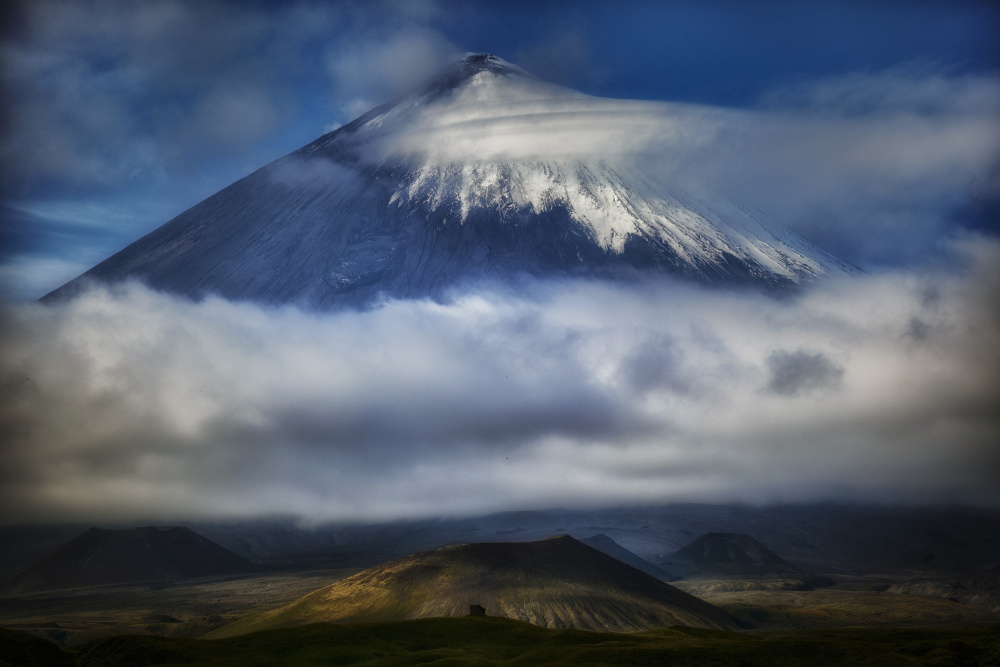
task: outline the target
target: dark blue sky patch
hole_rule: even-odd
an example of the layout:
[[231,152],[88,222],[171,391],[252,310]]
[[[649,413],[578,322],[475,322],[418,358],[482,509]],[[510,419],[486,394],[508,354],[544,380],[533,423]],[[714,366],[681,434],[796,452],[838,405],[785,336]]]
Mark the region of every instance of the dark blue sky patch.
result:
[[30,254],[69,254],[87,246],[101,246],[122,242],[122,235],[113,228],[105,228],[81,225],[70,221],[43,217],[8,206],[0,206],[0,260],[5,260],[15,255]]
[[928,59],[953,65],[965,72],[1000,68],[1000,11],[989,2],[859,2],[845,1],[808,2],[772,1],[755,2],[574,2],[452,3],[442,25],[447,36],[472,50],[488,50],[514,61],[521,50],[566,40],[567,35],[577,36],[589,46],[588,58],[579,62],[584,71],[577,84],[588,93],[612,97],[670,100],[741,106],[752,104],[763,89],[801,78],[815,78],[851,72],[880,70],[902,62]]

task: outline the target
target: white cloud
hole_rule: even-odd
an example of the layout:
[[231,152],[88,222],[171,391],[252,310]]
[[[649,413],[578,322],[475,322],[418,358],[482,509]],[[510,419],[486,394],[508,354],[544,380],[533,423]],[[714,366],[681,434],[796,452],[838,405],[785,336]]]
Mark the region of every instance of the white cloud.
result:
[[191,116],[178,129],[180,140],[186,145],[197,145],[206,142],[219,149],[232,149],[255,143],[280,129],[280,121],[290,115],[280,110],[281,104],[271,94],[265,85],[220,85],[205,93],[192,110]]
[[958,74],[926,64],[911,63],[876,72],[862,73],[858,72],[819,80],[802,81],[765,92],[760,99],[761,107],[779,110],[798,109],[825,116],[846,116],[863,117],[880,116],[897,117],[901,115],[932,117],[962,115],[977,117],[995,112],[1000,104],[1000,84],[995,78],[982,74]]
[[50,291],[53,285],[63,284],[83,273],[102,258],[96,256],[84,257],[63,258],[40,255],[22,254],[5,260],[0,265],[0,299],[16,302],[25,302],[40,298]]
[[45,240],[22,248],[13,243],[9,253],[0,260],[0,299],[22,302],[40,298],[56,287],[76,277],[132,241],[136,236],[153,228],[171,215],[175,201],[166,204],[151,197],[138,195],[130,199],[119,197],[111,203],[94,198],[76,199],[24,200],[7,203],[4,213],[13,219],[9,224],[18,226],[20,234]]
[[89,187],[124,184],[160,175],[163,169],[189,165],[209,153],[214,157],[240,155],[290,121],[295,109],[295,90],[287,84],[288,72],[298,72],[330,16],[301,17],[304,10],[292,8],[266,12],[229,3],[167,0],[139,3],[99,0],[84,3],[53,0],[20,3],[24,22],[0,41],[4,110],[11,124],[0,145],[6,165],[17,165],[4,187],[22,195],[40,182]]
[[[950,501],[997,503],[1000,320],[995,305],[1000,283],[1000,244],[982,239],[965,243],[970,264],[964,273],[891,273],[822,283],[791,299],[723,292],[670,283],[640,287],[591,282],[537,283],[518,296],[501,290],[459,293],[451,302],[397,301],[367,312],[314,313],[209,299],[196,303],[148,291],[137,285],[95,290],[62,305],[9,307],[2,330],[0,426],[4,434],[0,488],[5,520],[170,518],[288,512],[315,519],[369,519],[515,508],[683,500],[748,501],[844,498],[913,502]],[[780,359],[805,360],[805,371],[773,390]]]
[[941,250],[937,244],[957,225],[969,224],[967,207],[978,202],[996,208],[1000,199],[1000,81],[996,75],[958,75],[925,67],[898,67],[886,71],[808,82],[771,92],[762,102],[763,112],[753,133],[735,133],[727,150],[720,150],[710,176],[735,199],[761,208],[783,225],[802,233],[830,251],[861,265],[911,263]]

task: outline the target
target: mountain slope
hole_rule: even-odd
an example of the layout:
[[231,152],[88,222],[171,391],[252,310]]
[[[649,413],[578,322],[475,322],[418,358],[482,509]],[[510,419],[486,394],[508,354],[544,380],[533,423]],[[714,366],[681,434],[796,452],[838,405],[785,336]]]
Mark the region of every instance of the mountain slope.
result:
[[258,569],[252,563],[184,527],[146,527],[124,530],[109,530],[93,528],[40,558],[14,574],[3,584],[4,592],[11,594],[85,586],[161,581],[173,581],[205,576],[245,573]]
[[793,284],[852,268],[725,199],[660,183],[636,162],[651,133],[685,136],[711,131],[721,120],[683,106],[599,99],[545,83],[491,55],[469,55],[413,94],[379,108],[223,189],[48,296],[69,295],[90,281],[112,282],[136,277],[159,289],[197,297],[211,292],[230,298],[325,307],[370,303],[381,295],[404,297],[433,295],[466,281],[509,281],[521,275],[618,277],[652,273],[671,274],[709,283]]
[[656,566],[623,547],[606,535],[599,534],[591,537],[580,539],[580,542],[652,576],[663,581],[672,581],[679,578]]
[[463,544],[415,554],[378,566],[318,590],[285,607],[253,615],[210,633],[207,638],[222,638],[265,629],[321,622],[352,623],[468,615],[471,603],[485,606],[487,615],[513,618],[552,628],[571,627],[590,630],[633,631],[677,624],[730,630],[737,627],[736,621],[723,611],[566,536],[536,542]]

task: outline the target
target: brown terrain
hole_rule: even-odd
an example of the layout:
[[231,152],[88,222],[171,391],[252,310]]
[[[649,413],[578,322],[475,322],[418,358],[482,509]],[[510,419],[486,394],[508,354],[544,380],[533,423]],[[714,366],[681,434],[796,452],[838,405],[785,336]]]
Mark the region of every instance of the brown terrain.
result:
[[526,621],[543,627],[628,632],[677,625],[730,630],[740,628],[740,622],[727,613],[565,535],[547,540],[525,543],[481,543],[452,546],[415,554],[369,569],[314,592],[287,606],[248,617],[209,634],[211,638],[232,636],[269,628],[288,627],[322,621],[340,623],[379,622],[468,615],[471,603],[484,606],[488,614]]

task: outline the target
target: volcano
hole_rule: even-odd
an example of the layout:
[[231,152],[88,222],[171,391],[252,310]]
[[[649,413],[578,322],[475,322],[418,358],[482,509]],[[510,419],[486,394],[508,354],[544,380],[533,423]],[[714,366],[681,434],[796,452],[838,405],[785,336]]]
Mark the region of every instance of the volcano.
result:
[[702,109],[681,105],[601,99],[544,82],[489,53],[467,56],[412,93],[378,108],[221,190],[47,296],[46,300],[73,294],[91,282],[110,283],[136,278],[156,289],[197,298],[211,293],[232,299],[323,308],[369,304],[384,297],[433,297],[465,282],[512,283],[524,277],[623,277],[667,274],[712,284],[792,285],[853,268],[731,200],[657,181],[639,160],[652,135],[684,138],[711,131],[722,121]]

